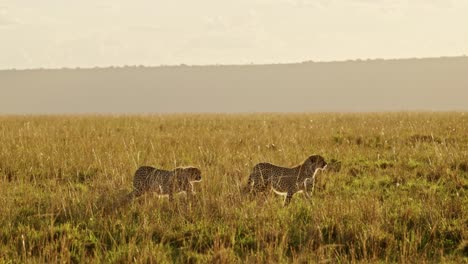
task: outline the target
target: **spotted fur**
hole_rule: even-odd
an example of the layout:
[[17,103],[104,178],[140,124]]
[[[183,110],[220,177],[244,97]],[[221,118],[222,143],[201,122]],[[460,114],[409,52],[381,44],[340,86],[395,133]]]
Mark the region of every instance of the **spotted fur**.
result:
[[193,167],[187,167],[177,168],[171,171],[159,169],[149,166],[142,166],[136,170],[133,182],[133,192],[128,195],[132,198],[140,196],[147,192],[154,192],[161,196],[169,196],[169,200],[173,200],[173,195],[182,192],[189,194],[195,194],[193,184],[193,183],[202,181],[201,171],[197,168]]
[[247,187],[244,189],[248,192],[253,193],[263,192],[271,188],[276,193],[285,196],[284,204],[285,206],[289,204],[294,194],[300,192],[305,192],[308,197],[308,191],[314,188],[315,176],[318,171],[325,169],[327,163],[323,157],[319,155],[313,155],[308,158],[301,164],[292,168],[287,168],[278,166],[268,163],[260,163],[255,165],[249,177]]

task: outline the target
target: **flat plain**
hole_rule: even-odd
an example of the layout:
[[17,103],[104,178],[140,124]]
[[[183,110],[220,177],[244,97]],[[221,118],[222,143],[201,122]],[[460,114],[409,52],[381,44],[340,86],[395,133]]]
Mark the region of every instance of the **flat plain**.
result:
[[[432,113],[401,112],[394,113],[239,114],[92,115],[0,116],[0,262],[31,262],[192,263],[259,263],[396,262],[468,262],[468,114],[463,112]],[[323,155],[332,166],[318,175],[316,187],[310,200],[301,194],[295,194],[289,207],[282,207],[283,198],[271,192],[255,197],[243,196],[240,190],[246,183],[251,169],[256,163],[267,162],[290,167],[300,163],[311,154]],[[121,199],[131,191],[133,174],[141,164],[170,170],[178,166],[196,166],[202,170],[203,181],[196,186],[197,195],[193,200],[179,194],[173,203],[150,193],[125,204]]]

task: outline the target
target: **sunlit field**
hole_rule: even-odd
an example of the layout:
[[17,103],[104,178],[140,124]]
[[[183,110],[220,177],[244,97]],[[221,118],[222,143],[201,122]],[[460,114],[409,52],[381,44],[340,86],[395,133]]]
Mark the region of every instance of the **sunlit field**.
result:
[[[0,262],[23,262],[200,263],[220,263],[387,262],[468,262],[468,113],[372,113],[364,114],[199,114],[122,116],[0,116]],[[311,199],[302,194],[295,194],[289,206],[283,208],[283,198],[270,191],[263,195],[244,197],[241,191],[253,166],[262,161],[288,167],[296,166],[313,153],[321,155],[332,165],[317,175],[317,183]],[[180,193],[173,202],[150,193],[129,202],[122,200],[131,191],[134,171],[142,164],[169,170],[179,166],[195,166],[202,170],[203,181],[195,186],[197,194],[193,199]]]

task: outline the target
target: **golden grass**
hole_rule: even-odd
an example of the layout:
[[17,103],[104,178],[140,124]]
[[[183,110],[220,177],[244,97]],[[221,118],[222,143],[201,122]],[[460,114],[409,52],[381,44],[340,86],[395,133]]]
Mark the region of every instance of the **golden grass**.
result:
[[[468,127],[468,115],[464,113],[415,113],[331,114],[200,114],[121,116],[0,116],[0,262],[99,262],[136,263],[207,262],[223,263],[248,262],[435,262],[466,262],[468,257]],[[272,193],[251,199],[240,197],[239,187],[245,184],[251,169],[256,163],[265,161],[285,166],[296,165],[312,154],[320,154],[329,161],[335,159],[341,162],[341,167],[321,174],[311,201],[299,194],[295,195],[289,208],[282,208],[282,198]],[[203,174],[203,182],[197,185],[196,200],[188,200],[181,196],[176,198],[174,204],[149,194],[123,205],[118,202],[131,190],[133,173],[140,165],[150,165],[165,169],[190,165],[199,167]]]

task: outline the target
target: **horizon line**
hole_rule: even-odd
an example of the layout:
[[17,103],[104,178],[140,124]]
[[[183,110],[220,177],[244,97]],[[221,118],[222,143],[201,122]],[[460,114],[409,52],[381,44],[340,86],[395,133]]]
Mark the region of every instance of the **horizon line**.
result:
[[315,64],[338,63],[358,62],[397,61],[418,60],[447,59],[468,58],[467,54],[460,54],[462,55],[430,57],[410,57],[388,58],[380,58],[376,57],[372,58],[360,58],[337,60],[325,60],[319,61],[309,60],[293,62],[262,63],[258,63],[232,64],[188,64],[184,63],[176,64],[168,64],[152,65],[134,64],[130,65],[126,64],[120,65],[94,66],[85,67],[77,66],[66,66],[54,68],[54,67],[49,68],[45,67],[33,68],[0,68],[0,71],[23,71],[46,70],[82,70],[105,69],[113,69],[136,68],[151,68],[174,67],[221,67],[244,66],[270,66],[293,65],[311,63],[309,64],[317,63]]
[[59,116],[80,117],[117,117],[140,116],[138,117],[147,116],[177,116],[190,115],[194,116],[203,115],[216,115],[220,116],[225,115],[229,116],[244,115],[304,115],[337,114],[425,114],[429,113],[434,114],[458,114],[463,115],[468,114],[468,111],[464,110],[427,110],[422,109],[418,110],[384,110],[356,111],[352,110],[346,111],[288,111],[277,112],[275,111],[243,112],[239,111],[233,112],[224,112],[220,111],[206,112],[76,112],[32,113],[0,113],[0,118],[11,117],[55,117]]

